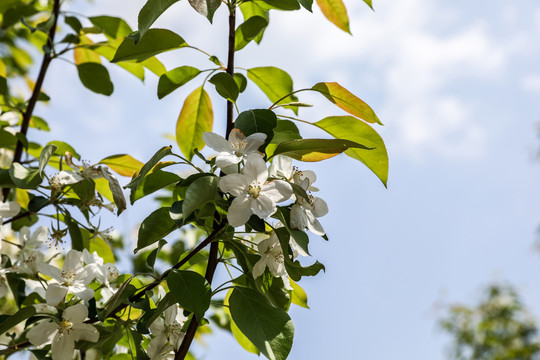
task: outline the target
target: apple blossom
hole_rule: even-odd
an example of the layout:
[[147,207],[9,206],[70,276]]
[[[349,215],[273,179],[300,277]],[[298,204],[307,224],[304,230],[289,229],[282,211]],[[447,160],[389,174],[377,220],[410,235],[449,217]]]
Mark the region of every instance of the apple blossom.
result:
[[264,160],[257,155],[253,154],[248,156],[243,173],[227,175],[221,179],[219,185],[221,190],[229,193],[235,197],[229,209],[227,217],[231,226],[237,227],[245,224],[253,213],[260,218],[264,219],[276,212],[277,208],[276,203],[288,200],[292,195],[292,188],[286,181],[276,180],[267,182],[268,176],[268,172]]
[[182,328],[187,318],[183,315],[182,311],[178,312],[178,307],[176,304],[167,308],[163,313],[164,317],[159,317],[154,320],[150,326],[150,330],[155,337],[150,342],[147,349],[148,355],[151,360],[174,359],[174,351],[178,350],[184,337],[184,333],[182,332]]
[[203,141],[211,148],[219,152],[216,158],[216,165],[226,173],[238,172],[238,164],[252,154],[256,154],[261,157],[264,155],[258,151],[259,147],[264,144],[267,135],[263,133],[255,133],[246,137],[239,129],[233,129],[229,135],[229,140],[228,140],[217,134],[210,132],[205,132],[203,135]]
[[286,271],[284,261],[285,260],[283,251],[276,233],[273,231],[269,238],[263,240],[257,245],[261,258],[253,267],[253,277],[256,278],[262,275],[267,267],[274,277],[281,277],[286,289],[292,290],[287,272]]
[[0,227],[3,223],[3,219],[6,217],[12,217],[16,215],[20,212],[21,207],[20,206],[17,202],[0,202]]
[[67,308],[63,312],[61,321],[45,322],[40,322],[28,332],[28,339],[32,345],[39,347],[51,343],[52,360],[72,360],[75,348],[75,341],[82,341],[97,342],[99,338],[99,333],[95,327],[84,322],[88,315],[88,310],[84,304],[77,304]]

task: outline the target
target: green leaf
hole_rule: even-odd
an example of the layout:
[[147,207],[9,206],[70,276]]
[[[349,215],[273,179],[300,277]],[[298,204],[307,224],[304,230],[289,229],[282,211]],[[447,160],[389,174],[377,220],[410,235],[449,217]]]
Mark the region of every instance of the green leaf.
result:
[[264,17],[258,16],[252,16],[245,21],[236,29],[235,36],[235,51],[238,51],[242,49],[253,40],[259,36],[269,24],[268,20]]
[[132,31],[131,27],[122,19],[117,17],[107,16],[96,16],[94,17],[90,17],[89,19],[93,25],[103,30],[104,34],[114,39],[128,36]]
[[176,229],[176,225],[169,215],[170,207],[163,207],[151,213],[142,223],[139,229],[137,247],[134,252],[135,253],[148,246],[160,240]]
[[23,189],[32,189],[37,187],[42,181],[39,170],[29,170],[24,167],[19,163],[13,163],[9,169],[9,173],[12,180],[16,187]]
[[291,296],[288,290],[285,288],[283,280],[281,277],[274,277],[270,272],[266,271],[259,277],[255,280],[259,288],[266,297],[273,305],[286,311],[290,308],[291,300]]
[[139,184],[136,189],[131,191],[130,198],[131,204],[132,204],[139,199],[153,193],[158,190],[162,189],[177,182],[181,180],[180,176],[173,173],[159,170],[152,172],[145,176]]
[[150,28],[152,24],[156,21],[159,16],[173,4],[179,0],[148,0],[139,13],[138,18],[138,28],[140,37],[143,37]]
[[255,290],[247,288],[235,287],[229,299],[229,309],[233,320],[245,336],[268,358],[272,360],[285,360],[290,352],[292,345],[294,334],[294,326],[289,316],[284,310],[273,307],[265,297]]
[[9,316],[0,323],[0,334],[4,334],[20,323],[35,315],[36,311],[34,306],[28,306],[19,310],[14,314]]
[[246,89],[247,85],[247,80],[245,76],[243,74],[239,73],[234,73],[234,75],[233,77],[236,83],[240,93],[241,93]]
[[90,238],[88,242],[88,249],[91,253],[95,252],[103,259],[105,263],[115,263],[115,258],[113,252],[110,245],[102,238],[99,236],[95,236]]
[[171,293],[173,293],[182,308],[195,314],[196,317],[199,322],[203,319],[204,314],[210,305],[211,295],[211,289],[210,285],[204,277],[197,273],[192,271],[174,270],[167,276],[167,283]]
[[300,287],[297,283],[292,280],[290,280],[291,287],[293,288],[291,295],[292,297],[292,303],[305,308],[309,309],[307,295],[302,287]]
[[263,109],[256,109],[252,110],[248,110],[240,113],[235,121],[235,127],[243,132],[247,136],[258,132],[267,134],[266,142],[259,149],[259,151],[264,152],[265,148],[269,144],[273,137],[273,130],[277,124],[277,117],[271,110]]
[[115,293],[107,302],[104,307],[103,311],[99,314],[99,318],[103,321],[107,317],[112,314],[113,311],[120,305],[128,302],[130,296],[136,292],[136,287],[129,283],[135,278],[131,276],[123,283]]
[[342,0],[316,0],[319,7],[326,18],[335,25],[342,30],[350,34],[349,21],[346,8]]
[[375,123],[382,124],[372,109],[366,103],[344,88],[336,82],[321,82],[313,86],[312,89],[321,93],[330,101],[350,114],[370,123]]
[[[298,101],[298,98],[294,94],[290,95],[293,90],[293,83],[292,79],[288,73],[276,67],[256,67],[248,70],[247,74],[249,79],[253,81],[266,95],[272,103],[280,102],[281,103],[289,103]],[[297,114],[298,110],[298,106],[285,106],[285,107],[293,110]]]
[[155,57],[151,57],[151,58],[145,60],[141,62],[141,64],[157,76],[161,76],[163,74],[167,71],[164,65]]
[[6,78],[4,76],[0,76],[0,95],[7,95],[8,91],[8,87]]
[[225,72],[219,72],[210,78],[209,82],[215,85],[217,91],[219,95],[228,100],[234,103],[238,97],[239,93],[239,89],[233,77],[229,74]]
[[160,99],[164,97],[185,84],[200,74],[200,70],[190,66],[181,66],[167,72],[160,76],[158,86],[158,98]]
[[64,22],[72,28],[77,34],[80,33],[81,29],[82,29],[82,25],[78,18],[73,16],[65,16],[64,18]]
[[61,141],[51,141],[46,145],[55,145],[57,148],[55,152],[55,155],[61,156],[65,156],[65,153],[68,152],[74,157],[79,160],[80,160],[80,156],[71,145]]
[[[258,355],[261,353],[254,344],[243,334],[234,321],[231,316],[230,327],[231,332],[239,344],[247,351]],[[224,300],[224,304],[223,308],[224,312],[230,316],[229,305],[229,297],[232,292],[231,288],[227,293],[227,294]]]
[[332,117],[328,117],[314,123],[314,125],[322,129],[337,138],[349,140],[361,143],[374,149],[368,151],[355,148],[351,148],[345,151],[345,154],[364,163],[387,187],[388,172],[389,164],[387,151],[383,140],[379,134],[370,126],[355,118],[350,116],[336,116]]
[[43,172],[52,155],[54,154],[57,149],[56,145],[50,144],[52,145],[47,145],[42,151],[40,156],[39,165],[39,172],[40,176],[43,176]]
[[[268,23],[269,21],[269,10],[261,7],[261,3],[253,1],[247,2],[241,2],[240,7],[244,20],[245,21],[252,17],[257,16],[265,18]],[[254,38],[255,42],[260,43],[262,40],[266,27],[261,30],[261,32]]]
[[[309,239],[308,235],[304,231],[300,230],[292,229],[290,225],[290,209],[286,207],[278,207],[277,215],[279,220],[280,220],[289,234],[304,251],[308,254],[310,254],[308,249]],[[279,232],[276,234],[280,234]]]
[[71,239],[71,243],[72,249],[80,251],[83,251],[84,247],[84,245],[81,231],[78,224],[74,221],[69,213],[68,212],[64,218],[64,221],[68,227],[69,234]]
[[129,188],[133,191],[136,190],[139,184],[142,180],[159,161],[165,157],[172,154],[171,146],[165,146],[158,150],[147,163],[144,164],[138,173],[134,174],[130,182],[124,188]]
[[119,154],[106,157],[99,162],[100,164],[104,164],[120,175],[125,176],[131,177],[141,169],[144,164],[138,160],[127,154]]
[[284,141],[299,139],[301,139],[300,133],[296,125],[291,120],[287,120],[277,119],[277,125],[274,129],[274,136],[271,143],[278,144]]
[[299,2],[302,6],[303,7],[307,10],[311,12],[312,12],[312,10],[313,0],[299,0]]
[[213,17],[215,12],[221,4],[221,0],[188,0],[191,6],[200,14],[208,18],[208,19],[212,24]]
[[30,120],[29,126],[36,129],[49,132],[50,130],[48,123],[42,118],[37,116],[32,116]]
[[194,154],[194,149],[202,149],[205,145],[202,136],[203,133],[212,130],[213,122],[213,110],[210,98],[202,86],[193,91],[186,99],[178,118],[176,126],[176,140],[183,154],[191,161]]
[[187,218],[194,210],[211,201],[215,200],[218,195],[218,178],[214,176],[206,176],[198,179],[191,183],[187,189],[183,203],[183,219]]
[[0,129],[0,147],[14,150],[18,141],[16,136],[6,130]]
[[158,241],[158,247],[151,252],[148,256],[146,260],[147,265],[153,269],[155,264],[156,259],[159,252],[164,245],[168,242],[162,239]]
[[297,0],[260,0],[260,4],[265,4],[267,8],[271,9],[275,9],[287,11],[296,10],[300,9],[300,5],[299,5]]
[[356,148],[368,150],[372,148],[352,141],[340,139],[297,139],[283,142],[279,144],[274,152],[273,156],[281,154],[288,156],[300,161],[310,162],[321,161],[335,156],[350,148]]
[[177,34],[167,29],[149,29],[140,39],[137,45],[131,38],[125,38],[118,48],[112,60],[114,62],[133,60],[140,62],[152,57],[155,55],[171,50],[181,48],[187,46],[183,38]]
[[85,62],[77,65],[78,74],[81,81],[85,87],[92,91],[96,93],[101,94],[108,96],[112,94],[114,89],[113,83],[112,83],[107,69],[102,65],[97,63],[91,62]]

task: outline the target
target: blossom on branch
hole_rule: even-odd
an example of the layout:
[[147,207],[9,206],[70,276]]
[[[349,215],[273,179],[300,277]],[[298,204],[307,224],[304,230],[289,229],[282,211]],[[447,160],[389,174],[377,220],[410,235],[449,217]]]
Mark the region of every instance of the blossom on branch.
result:
[[268,176],[268,172],[264,160],[259,156],[254,153],[248,156],[243,173],[227,175],[221,179],[219,185],[221,190],[236,197],[229,208],[227,217],[230,225],[237,227],[245,224],[253,214],[264,220],[275,213],[277,209],[276,203],[288,200],[292,195],[292,190],[291,185],[284,181],[276,180],[267,182]]
[[256,154],[261,157],[264,155],[258,151],[259,147],[264,144],[267,137],[267,135],[263,133],[255,133],[246,137],[239,129],[233,129],[229,135],[229,140],[228,140],[217,134],[210,132],[205,132],[203,135],[203,140],[209,147],[218,152],[216,159],[216,165],[226,173],[233,173],[238,172],[238,164],[252,154]]
[[62,317],[62,321],[45,322],[41,322],[29,331],[28,335],[28,339],[32,345],[40,347],[51,343],[52,360],[72,360],[75,347],[75,341],[82,341],[97,342],[99,338],[99,333],[94,326],[84,323],[88,315],[88,310],[86,306],[82,304],[76,304],[63,311]]
[[178,312],[178,307],[176,304],[167,308],[163,313],[164,317],[159,317],[154,320],[150,326],[150,330],[155,337],[150,342],[147,348],[147,353],[151,360],[157,360],[174,359],[174,351],[178,350],[184,337],[184,333],[182,332],[182,328],[187,318],[184,316],[182,311]]
[[288,274],[287,274],[284,262],[285,260],[283,250],[280,244],[277,234],[274,231],[269,238],[263,240],[258,244],[258,248],[261,258],[253,267],[253,277],[257,278],[263,274],[267,267],[274,277],[281,277],[286,289],[292,290],[290,283]]

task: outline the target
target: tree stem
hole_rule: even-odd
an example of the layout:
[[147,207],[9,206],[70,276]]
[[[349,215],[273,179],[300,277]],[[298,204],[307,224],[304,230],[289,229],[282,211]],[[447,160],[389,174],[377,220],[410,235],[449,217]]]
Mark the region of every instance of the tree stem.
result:
[[[54,0],[52,15],[54,18],[53,24],[49,30],[47,44],[48,49],[45,50],[40,69],[32,94],[28,102],[28,104],[23,116],[20,133],[26,137],[28,130],[30,121],[36,104],[38,100],[47,70],[53,58],[54,36],[55,38],[58,17],[60,9],[60,0]],[[19,140],[18,140],[14,154],[13,163],[21,161],[23,150],[23,143]],[[4,201],[7,201],[10,192],[10,188],[4,188],[3,193]]]
[[[228,44],[228,60],[226,72],[232,76],[234,75],[235,36],[236,10],[236,0],[232,0],[229,4],[229,21]],[[174,360],[184,360],[188,352],[196,333],[199,323],[198,319],[193,316],[191,322],[188,327],[187,331],[178,351],[176,352]],[[218,252],[219,242],[212,242],[211,244],[208,263],[205,275],[206,280],[211,284],[217,266],[219,262],[218,257]],[[227,100],[226,137],[227,139],[234,126],[234,104]]]

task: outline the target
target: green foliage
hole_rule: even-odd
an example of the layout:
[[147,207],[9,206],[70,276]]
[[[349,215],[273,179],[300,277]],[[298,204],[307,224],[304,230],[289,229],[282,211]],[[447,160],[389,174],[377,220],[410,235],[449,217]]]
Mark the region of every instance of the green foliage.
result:
[[452,336],[453,343],[449,353],[452,359],[461,360],[529,360],[540,359],[540,340],[537,327],[533,320],[526,310],[515,292],[511,287],[502,285],[493,285],[487,288],[485,296],[478,305],[471,307],[460,305],[455,305],[450,308],[447,316],[440,323],[441,327]]
[[[266,95],[272,103],[289,103],[298,101],[298,98],[292,94],[293,90],[293,81],[289,74],[282,70],[276,67],[256,67],[248,70],[247,74],[249,79],[253,81]],[[296,113],[298,113],[298,106],[286,106],[291,109]]]
[[184,85],[188,82],[196,77],[201,71],[191,66],[182,66],[167,72],[160,76],[158,87],[158,98],[160,99],[166,96],[178,88]]
[[200,322],[203,318],[204,314],[210,305],[211,293],[210,285],[204,277],[192,271],[173,270],[167,279],[167,282],[171,292],[174,295],[181,307],[188,311],[193,312],[198,320]]
[[187,46],[187,45],[183,38],[177,34],[167,29],[149,29],[139,40],[137,43],[128,37],[120,44],[111,62],[117,62],[131,60],[141,62],[150,58],[157,54]]

